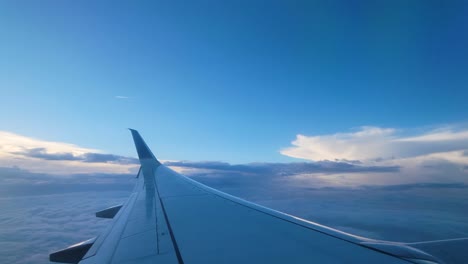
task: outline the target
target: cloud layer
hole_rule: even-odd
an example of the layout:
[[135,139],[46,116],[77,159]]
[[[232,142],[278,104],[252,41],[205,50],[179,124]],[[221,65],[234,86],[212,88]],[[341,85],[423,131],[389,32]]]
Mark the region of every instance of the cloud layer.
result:
[[138,159],[134,158],[110,154],[96,153],[89,152],[78,155],[71,153],[73,152],[51,153],[47,153],[47,150],[44,148],[34,148],[16,152],[12,152],[12,154],[18,155],[26,157],[35,158],[44,160],[65,161],[81,161],[91,163],[103,163],[126,164],[139,164]]
[[234,165],[224,162],[200,162],[178,161],[168,161],[164,163],[168,166],[196,169],[209,170],[214,170],[222,172],[232,172],[254,174],[287,175],[321,173],[327,174],[344,173],[349,173],[390,172],[395,172],[399,171],[399,166],[362,166],[344,162],[334,162],[330,161],[310,162],[278,163],[255,163]]
[[[372,238],[411,242],[426,240],[447,239],[468,236],[468,211],[462,210],[468,206],[467,194],[468,186],[463,184],[441,184],[429,183],[383,186],[361,186],[356,188],[326,187],[293,184],[294,174],[284,173],[273,173],[269,170],[239,168],[235,165],[185,162],[176,164],[188,171],[192,178],[210,186],[262,205],[355,234]],[[17,168],[0,168],[0,263],[47,263],[48,254],[53,251],[98,235],[110,224],[109,220],[95,218],[94,213],[99,210],[126,201],[135,182],[135,174],[91,174],[53,175],[42,173],[35,173]]]
[[104,153],[99,150],[88,148],[84,148],[73,144],[49,141],[32,138],[4,131],[0,131],[0,167],[17,167],[36,172],[59,174],[90,173],[122,173],[135,172],[138,168],[138,162],[136,158]]
[[[428,183],[468,183],[468,130],[443,127],[421,132],[417,134],[391,128],[383,128],[366,126],[352,132],[315,136],[298,135],[292,146],[281,151],[283,155],[310,160],[309,162],[232,164],[216,161],[206,162],[170,161],[166,163],[180,171],[201,175],[205,173],[209,175],[216,173],[225,177],[230,174],[255,176],[259,175],[288,175],[287,180],[296,184],[324,187],[375,185],[386,185]],[[132,157],[104,153],[98,150],[80,147],[72,144],[40,140],[6,132],[0,132],[0,167],[15,167],[39,173],[63,175],[82,174],[118,174],[135,173],[138,169],[138,160]]]

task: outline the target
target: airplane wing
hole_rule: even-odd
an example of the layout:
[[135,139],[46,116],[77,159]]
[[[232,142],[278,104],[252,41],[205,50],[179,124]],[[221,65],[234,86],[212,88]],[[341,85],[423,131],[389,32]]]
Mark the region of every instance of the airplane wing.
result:
[[[374,240],[356,236],[255,204],[211,188],[179,174],[160,163],[153,154],[137,131],[131,130],[141,165],[135,188],[126,203],[97,212],[96,217],[113,218],[112,224],[99,236],[50,254],[50,260],[55,262],[88,264],[95,263],[179,263],[363,263],[425,263],[444,263],[447,254],[432,255],[420,249],[420,244],[407,244]],[[435,253],[444,242],[432,244],[422,243],[422,248],[435,248]],[[468,238],[450,242],[468,247]],[[465,253],[461,261],[468,259]]]

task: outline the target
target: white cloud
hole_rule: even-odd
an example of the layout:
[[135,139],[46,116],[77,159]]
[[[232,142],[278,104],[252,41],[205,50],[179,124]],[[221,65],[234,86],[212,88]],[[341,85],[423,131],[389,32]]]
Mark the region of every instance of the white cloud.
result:
[[117,99],[127,99],[130,97],[125,96],[117,95],[114,97]]
[[46,160],[25,155],[25,151],[36,149],[43,149],[44,153],[48,155],[59,154],[68,154],[75,157],[79,157],[91,153],[103,153],[100,150],[82,147],[72,144],[61,142],[48,141],[24,136],[4,131],[0,131],[0,167],[18,167],[35,172],[58,174],[91,173],[127,173],[133,171],[136,166],[135,164],[123,164],[103,162],[84,162],[80,160]]
[[302,181],[314,177],[319,177],[327,180],[332,185],[337,185],[390,184],[402,184],[422,182],[436,182],[440,183],[455,182],[468,182],[468,156],[464,155],[468,147],[468,130],[450,127],[443,127],[408,136],[406,131],[392,128],[385,128],[365,126],[356,131],[352,132],[313,136],[297,135],[291,146],[280,151],[285,156],[315,161],[322,160],[359,160],[362,165],[395,166],[401,167],[399,171],[385,174],[380,173],[368,174],[357,173],[353,174],[336,174],[334,178],[317,175],[302,176]]
[[[302,183],[309,186],[346,186],[403,184],[423,182],[435,182],[439,183],[456,182],[468,183],[468,155],[464,155],[468,148],[468,130],[448,128],[441,128],[407,136],[408,132],[398,129],[366,126],[352,132],[313,136],[298,135],[292,146],[281,151],[283,155],[315,161],[328,160],[332,162],[295,163],[287,164],[274,163],[233,165],[214,162],[207,164],[189,166],[185,164],[181,167],[173,162],[168,162],[178,170],[190,174],[210,174],[211,170],[223,170],[232,173],[243,172],[247,174],[258,173],[270,174],[275,173],[296,175],[287,179],[293,184]],[[81,147],[73,144],[36,139],[0,130],[0,167],[16,167],[33,172],[63,175],[82,173],[136,173],[138,166],[135,159],[118,155],[106,154],[99,150]]]
[[[461,153],[468,148],[468,130],[455,131],[449,128],[445,128],[428,131],[419,135],[409,136],[402,136],[403,131],[392,128],[382,128],[378,127],[364,126],[355,132],[339,133],[328,135],[311,136],[297,135],[296,139],[292,142],[292,147],[286,148],[280,151],[284,155],[309,160],[359,160],[363,162],[369,162],[377,160],[391,160],[424,156],[433,155],[438,153],[439,158],[444,157],[465,162],[465,159],[461,158]],[[448,153],[445,157],[442,153]],[[454,159],[453,153],[455,153],[456,158]]]
[[437,129],[425,134],[412,137],[402,138],[397,141],[406,142],[442,142],[459,141],[457,140],[466,141],[468,138],[468,130],[457,131],[453,131],[449,128],[444,128],[440,129]]
[[5,131],[0,131],[0,155],[7,153],[24,150],[26,148],[46,148],[49,153],[65,153],[63,152],[72,153],[78,155],[83,154],[89,152],[98,152],[98,150],[89,148],[85,148],[72,144],[60,142],[49,141],[28,137]]
[[[382,147],[394,138],[395,130],[375,127],[362,127],[359,131],[348,133],[338,133],[330,135],[313,136],[297,135],[296,140],[292,141],[293,146],[285,149],[281,150],[282,154],[287,156],[315,161],[320,160],[333,160],[337,159],[352,160],[358,160],[375,158],[380,157]],[[384,153],[387,155],[390,153]]]

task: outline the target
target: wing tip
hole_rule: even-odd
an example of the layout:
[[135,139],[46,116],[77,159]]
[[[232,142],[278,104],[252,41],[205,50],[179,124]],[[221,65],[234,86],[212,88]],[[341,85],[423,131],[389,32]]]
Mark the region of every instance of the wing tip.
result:
[[128,128],[130,131],[132,135],[137,152],[140,160],[148,159],[152,159],[156,161],[156,162],[160,164],[160,163],[156,158],[141,136],[139,132],[137,130],[130,128]]

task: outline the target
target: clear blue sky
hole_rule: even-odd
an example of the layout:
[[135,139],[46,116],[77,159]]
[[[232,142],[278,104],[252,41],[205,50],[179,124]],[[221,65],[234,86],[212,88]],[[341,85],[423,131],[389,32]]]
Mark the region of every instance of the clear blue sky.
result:
[[222,160],[236,163],[258,161],[282,161],[289,160],[277,151],[288,146],[298,133],[310,135],[340,132],[362,125],[403,128],[410,128],[468,121],[468,4],[464,1],[132,1],[0,1],[0,129],[43,139],[67,142],[124,155],[135,155],[127,127],[137,128],[151,145],[156,155],[164,159],[209,160]]

